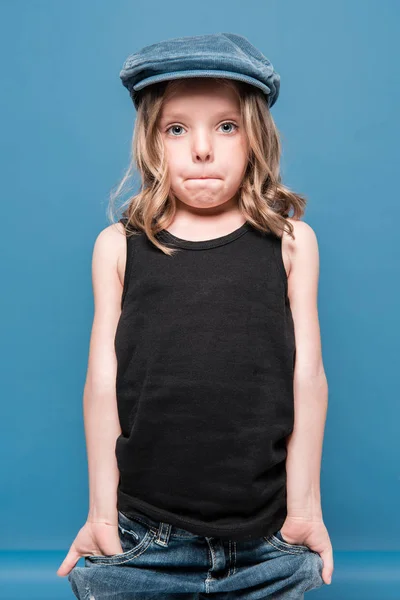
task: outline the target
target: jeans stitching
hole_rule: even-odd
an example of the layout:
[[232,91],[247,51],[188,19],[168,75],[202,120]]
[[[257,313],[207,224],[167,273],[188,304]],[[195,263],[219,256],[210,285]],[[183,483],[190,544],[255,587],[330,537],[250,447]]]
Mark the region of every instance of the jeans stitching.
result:
[[[149,531],[145,536],[140,544],[134,548],[124,553],[115,555],[110,557],[103,556],[99,555],[87,556],[87,558],[97,564],[111,565],[116,565],[123,564],[127,562],[132,559],[136,558],[143,554],[148,548],[152,542],[155,538],[155,534],[153,532]],[[139,548],[141,550],[138,552]]]
[[283,552],[285,552],[293,554],[299,554],[306,553],[308,548],[304,547],[304,549],[300,548],[296,548],[288,546],[288,547],[280,545],[283,543],[278,539],[273,536],[270,537],[264,537],[264,540],[271,545],[277,549]]

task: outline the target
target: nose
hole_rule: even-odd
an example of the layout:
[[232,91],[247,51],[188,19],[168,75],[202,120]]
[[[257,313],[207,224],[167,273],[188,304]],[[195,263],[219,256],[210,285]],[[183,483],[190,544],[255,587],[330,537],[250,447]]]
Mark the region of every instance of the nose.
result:
[[204,132],[198,132],[193,136],[192,147],[193,162],[208,162],[213,160],[213,154],[212,137]]

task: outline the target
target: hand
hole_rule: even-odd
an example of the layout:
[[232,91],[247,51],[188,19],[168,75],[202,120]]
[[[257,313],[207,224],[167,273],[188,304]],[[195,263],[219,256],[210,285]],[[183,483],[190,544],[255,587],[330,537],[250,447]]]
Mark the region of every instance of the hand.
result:
[[334,568],[332,547],[327,529],[321,518],[314,521],[300,517],[292,517],[288,515],[280,531],[283,538],[290,544],[299,544],[308,546],[312,550],[316,552],[321,556],[324,565],[322,573],[322,578],[326,584],[330,584]]
[[56,573],[59,576],[65,576],[69,574],[80,558],[84,556],[101,555],[111,555],[118,554],[123,552],[118,531],[118,524],[102,521],[93,521],[88,519],[84,526],[80,530],[71,546],[69,551]]

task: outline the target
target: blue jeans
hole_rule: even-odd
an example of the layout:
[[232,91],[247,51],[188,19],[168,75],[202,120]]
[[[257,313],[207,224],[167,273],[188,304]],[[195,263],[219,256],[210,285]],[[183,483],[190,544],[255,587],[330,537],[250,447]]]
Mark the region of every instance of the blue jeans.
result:
[[266,598],[277,600],[303,600],[305,592],[323,586],[324,582],[321,575],[323,562],[319,554],[304,545],[295,545],[285,542],[278,530],[274,535],[243,541],[222,540],[215,537],[204,537],[164,522],[158,522],[136,510],[130,519],[123,512],[118,513],[118,529],[123,553],[115,555],[102,555],[84,556],[85,567],[75,566],[67,577],[78,600],[157,600],[196,600],[210,597],[220,600],[260,600]]

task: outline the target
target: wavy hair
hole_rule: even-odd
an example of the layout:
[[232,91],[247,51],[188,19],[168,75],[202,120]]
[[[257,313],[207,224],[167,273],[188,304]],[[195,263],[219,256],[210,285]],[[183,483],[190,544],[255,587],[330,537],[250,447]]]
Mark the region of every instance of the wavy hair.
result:
[[[238,206],[245,219],[254,227],[263,232],[271,232],[281,237],[285,229],[294,240],[293,225],[288,221],[289,211],[293,209],[293,219],[299,219],[304,214],[306,199],[292,191],[281,182],[280,167],[281,145],[280,136],[262,91],[244,82],[221,78],[214,78],[216,84],[230,86],[238,96],[243,129],[248,143],[248,165],[238,191]],[[183,80],[170,80],[153,84],[141,90],[138,103],[132,141],[129,165],[115,191],[112,191],[108,208],[108,217],[113,224],[116,217],[116,203],[124,191],[132,175],[137,171],[140,175],[141,185],[138,193],[129,197],[119,209],[124,208],[122,216],[127,219],[125,228],[127,236],[144,232],[152,243],[165,253],[172,256],[176,251],[163,244],[155,237],[160,230],[167,229],[174,218],[176,209],[176,200],[171,188],[169,172],[161,134],[159,130],[159,119],[163,102],[177,92]]]

